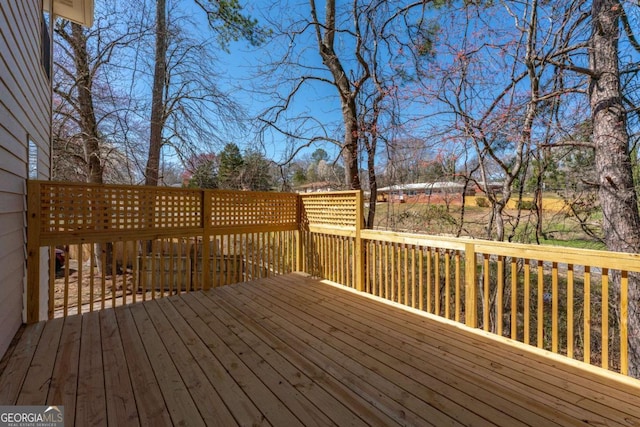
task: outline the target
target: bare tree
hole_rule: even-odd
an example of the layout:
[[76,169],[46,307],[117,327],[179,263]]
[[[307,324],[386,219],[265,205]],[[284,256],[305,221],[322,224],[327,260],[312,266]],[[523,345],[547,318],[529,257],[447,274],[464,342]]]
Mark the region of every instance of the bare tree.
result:
[[[521,197],[521,183],[525,180],[531,155],[539,146],[557,138],[557,132],[547,132],[560,98],[584,91],[584,78],[566,78],[554,64],[539,59],[560,51],[569,56],[576,48],[565,49],[562,43],[569,37],[576,37],[572,32],[584,20],[577,5],[542,5],[536,0],[516,4],[506,3],[494,6],[479,6],[467,5],[453,16],[453,21],[442,23],[449,28],[460,28],[461,34],[442,43],[438,54],[447,58],[444,62],[447,66],[435,64],[428,71],[429,75],[436,75],[437,86],[425,86],[424,91],[430,102],[434,97],[450,129],[442,132],[451,140],[464,145],[476,162],[477,168],[471,168],[473,175],[467,177],[483,190],[492,207],[486,229],[487,237],[503,240],[508,236],[513,239],[519,215],[511,226],[511,233],[507,229],[505,208],[514,195]],[[541,24],[539,14],[544,12],[544,16],[558,16],[563,18]],[[502,182],[500,191],[496,192],[489,185],[492,180]],[[505,25],[499,28],[489,20],[498,18]]]
[[[358,114],[356,104],[356,99],[359,89],[370,76],[368,67],[359,57],[358,60],[362,66],[362,73],[352,83],[348,78],[341,59],[336,53],[335,42],[337,29],[336,24],[336,0],[327,0],[324,5],[325,13],[325,21],[319,21],[315,0],[310,0],[311,14],[312,19],[311,23],[314,29],[319,53],[324,64],[330,72],[333,80],[332,82],[339,94],[344,125],[344,141],[342,147],[342,153],[345,165],[345,180],[349,189],[361,189],[359,176],[358,157]],[[356,32],[356,43],[361,43],[360,35]],[[359,53],[356,47],[356,58]]]
[[[281,18],[272,25],[280,30],[271,45],[277,46],[278,40],[286,43],[282,56],[268,63],[262,71],[262,75],[271,77],[273,82],[272,90],[279,102],[266,110],[259,118],[265,125],[263,132],[274,131],[296,142],[298,146],[290,151],[291,155],[282,162],[290,162],[301,149],[317,143],[326,142],[337,145],[345,167],[345,183],[347,188],[360,189],[366,183],[370,189],[369,210],[366,224],[371,227],[374,222],[377,185],[376,162],[379,146],[393,139],[398,127],[400,109],[396,101],[401,70],[391,65],[403,47],[418,45],[424,48],[424,2],[366,2],[354,1],[349,4],[337,3],[333,0],[327,0],[320,5],[310,0],[308,12],[291,18],[291,22],[280,24]],[[293,117],[288,113],[297,109],[298,98],[310,91],[324,94],[317,100],[335,105],[341,119],[334,122],[319,119],[312,109],[307,113],[296,113]],[[366,157],[367,177],[361,177],[361,157]],[[408,26],[407,21],[416,23]]]
[[393,15],[387,2],[377,4],[360,6],[356,15],[356,34],[359,34],[359,42],[356,46],[360,66],[369,78],[362,81],[357,97],[359,138],[360,149],[366,156],[367,174],[366,179],[369,191],[368,210],[365,227],[374,228],[376,214],[378,183],[377,163],[378,151],[381,146],[391,148],[393,141],[397,141],[398,129],[401,116],[397,90],[401,78],[393,68],[386,66],[398,55],[393,52],[399,44],[394,38],[397,33],[393,23]]
[[[603,214],[603,230],[607,248],[614,251],[640,253],[640,219],[637,196],[633,182],[633,174],[629,148],[629,137],[627,125],[627,111],[623,103],[624,95],[621,85],[621,79],[619,42],[622,23],[626,23],[624,6],[619,0],[594,0],[591,9],[592,31],[590,40],[589,59],[589,95],[593,124],[593,143],[595,147],[595,163],[598,182],[598,191]],[[629,374],[640,379],[640,278],[635,275],[629,281]],[[627,34],[634,43],[635,39],[630,27],[626,25]],[[640,54],[637,42],[635,47]],[[618,287],[620,282],[616,280]]]
[[[145,185],[158,185],[161,152],[164,145],[173,145],[176,154],[184,159],[193,154],[198,145],[211,140],[223,141],[221,134],[224,127],[232,128],[240,123],[241,109],[231,99],[229,95],[220,90],[216,81],[219,74],[215,68],[214,46],[203,37],[188,34],[187,28],[194,25],[175,4],[171,13],[167,14],[167,0],[157,0],[155,11],[155,39],[148,155],[145,170]],[[259,44],[266,34],[256,21],[243,13],[242,6],[236,1],[194,0],[206,15],[210,30],[217,34],[220,48],[226,49],[229,42],[243,38],[254,44]]]
[[167,79],[167,66],[166,61],[168,40],[168,29],[166,15],[166,0],[157,0],[156,4],[155,31],[155,54],[152,93],[150,123],[150,131],[148,155],[145,171],[145,184],[154,186],[158,183],[160,159],[160,154],[162,146],[162,136],[164,125],[166,121],[165,103],[164,95]]
[[90,29],[83,29],[80,25],[64,20],[58,20],[55,25],[55,41],[57,51],[53,82],[55,102],[53,115],[54,139],[54,170],[58,177],[81,179],[95,183],[103,183],[105,170],[110,180],[117,179],[119,165],[128,164],[123,162],[122,123],[125,119],[122,105],[124,96],[112,80],[117,78],[118,70],[121,66],[121,56],[124,50],[144,34],[144,29],[132,27],[123,32],[123,24],[131,23],[131,16],[121,8],[118,2],[97,9],[95,25]]
[[[469,4],[455,16],[465,16],[463,37],[451,44],[451,66],[441,69],[442,83],[437,98],[455,118],[452,130],[468,138],[479,165],[480,183],[489,181],[485,161],[499,165],[503,186],[499,195],[487,194],[492,202],[496,233],[490,235],[498,239],[506,238],[503,212],[506,201],[517,191],[521,191],[530,154],[540,149],[564,149],[576,143],[567,137],[582,124],[585,116],[591,115],[592,133],[588,142],[579,145],[594,148],[596,181],[603,217],[602,226],[605,242],[610,250],[636,253],[640,251],[640,221],[631,160],[628,113],[637,110],[637,96],[630,89],[637,80],[637,55],[640,49],[627,16],[627,8],[637,12],[637,6],[615,0],[575,1],[559,4],[532,0],[518,3],[505,2],[500,5],[516,24],[509,38],[504,38],[506,28],[496,28],[495,21],[488,19],[495,7],[483,5],[482,13]],[[635,376],[640,376],[640,319],[639,315],[640,279],[629,277],[629,372]],[[591,111],[579,110],[586,100]],[[497,62],[507,73],[491,68]],[[483,34],[492,35],[491,41],[477,36]],[[630,53],[626,54],[620,50],[621,42]],[[497,74],[497,82],[485,70]],[[621,281],[613,280],[617,291]]]
[[[100,9],[94,28],[85,30],[80,25],[63,20],[58,21],[55,28],[56,46],[61,52],[55,64],[54,81],[55,104],[53,125],[55,133],[54,154],[54,171],[68,177],[81,177],[91,183],[104,183],[106,170],[112,177],[119,168],[110,166],[109,162],[114,161],[124,165],[128,163],[119,144],[112,137],[117,134],[121,137],[117,123],[122,117],[117,92],[109,78],[118,66],[115,59],[121,51],[144,33],[143,29],[129,29],[123,33],[117,20],[127,21],[127,15],[116,4]],[[96,265],[107,272],[112,272],[113,258],[112,243],[96,245]],[[70,159],[67,164],[78,165],[80,170],[61,170],[59,159]],[[102,265],[102,253],[106,254],[106,264]]]

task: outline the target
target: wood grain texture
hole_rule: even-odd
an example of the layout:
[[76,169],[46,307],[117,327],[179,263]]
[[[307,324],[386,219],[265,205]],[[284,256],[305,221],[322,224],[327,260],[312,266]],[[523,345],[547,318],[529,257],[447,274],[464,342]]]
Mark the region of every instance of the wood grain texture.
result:
[[172,296],[27,326],[17,343],[0,376],[0,404],[64,404],[68,425],[355,425],[431,425],[438,426],[487,425],[516,426],[520,425],[571,426],[588,425],[637,426],[640,422],[640,383],[636,380],[472,328],[348,288],[295,273]]

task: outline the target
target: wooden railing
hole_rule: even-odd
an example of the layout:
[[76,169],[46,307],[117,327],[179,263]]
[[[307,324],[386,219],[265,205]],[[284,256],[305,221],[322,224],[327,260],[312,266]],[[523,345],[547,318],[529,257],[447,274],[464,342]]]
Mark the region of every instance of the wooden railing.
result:
[[369,261],[365,278],[365,290],[378,296],[528,344],[605,368],[628,374],[628,297],[629,275],[640,270],[638,255],[465,239],[449,239],[380,231],[367,230],[362,232],[365,250],[364,257]]
[[300,198],[301,221],[300,226],[300,262],[298,269],[313,275],[331,280],[362,291],[364,264],[360,235],[363,217],[361,192],[346,191],[340,192],[304,194]]
[[[629,312],[628,290],[630,278],[640,271],[640,255],[467,239],[439,237],[374,230],[362,230],[360,221],[362,209],[358,194],[341,193],[341,206],[349,206],[353,220],[345,225],[344,215],[339,215],[340,223],[332,225],[329,212],[316,224],[306,225],[302,246],[304,271],[392,301],[528,344],[624,374],[628,374]],[[322,197],[325,206],[333,206],[331,194],[303,196],[302,200]]]
[[37,320],[38,312],[41,247],[49,251],[49,271],[55,272],[55,248],[63,248],[67,259],[61,271],[49,275],[49,317],[99,309],[179,293],[219,286],[298,270],[404,305],[611,370],[628,374],[628,290],[630,279],[640,272],[640,255],[432,236],[362,229],[363,201],[359,191],[305,194],[232,192],[38,182],[29,182],[28,211],[28,276],[27,311],[30,322]]
[[365,290],[374,295],[437,315],[475,326],[473,322],[474,316],[470,308],[475,306],[471,303],[464,302],[466,297],[471,297],[470,291],[466,289],[465,279],[473,277],[473,272],[465,275],[467,242],[461,241],[451,241],[434,237],[370,230],[364,230],[362,235],[367,263],[365,277]]
[[[111,186],[31,181],[28,185],[28,242],[27,315],[29,322],[38,320],[40,293],[40,258],[44,247],[49,254],[49,318],[98,309],[179,293],[219,286],[296,270],[296,236],[299,222],[298,198],[297,194],[177,189],[134,186]],[[56,249],[64,251],[65,264],[56,269]]]

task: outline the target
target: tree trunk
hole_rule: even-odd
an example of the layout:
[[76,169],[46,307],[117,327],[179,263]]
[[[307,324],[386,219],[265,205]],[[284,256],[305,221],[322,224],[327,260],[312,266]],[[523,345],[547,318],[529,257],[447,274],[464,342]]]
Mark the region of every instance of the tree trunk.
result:
[[81,136],[83,143],[85,159],[87,166],[87,182],[92,183],[103,183],[103,166],[101,162],[100,143],[92,95],[92,79],[89,64],[87,48],[87,41],[81,26],[78,24],[72,23],[71,25],[76,76],[78,97],[78,104],[80,111]]
[[[80,25],[75,23],[71,23],[71,29],[72,45],[76,74],[78,105],[80,112],[80,120],[81,134],[87,170],[87,182],[101,184],[103,183],[103,165],[101,160],[100,141],[92,94],[92,76],[87,48],[87,40]],[[100,272],[110,273],[113,269],[113,243],[96,243],[95,248],[95,264]],[[105,254],[105,264],[102,263],[102,253]],[[82,252],[78,261],[82,263]],[[94,210],[106,208],[100,207]],[[98,212],[95,213],[100,216]]]
[[160,156],[162,145],[162,134],[165,122],[164,99],[164,92],[166,77],[167,32],[166,13],[166,0],[157,0],[156,11],[156,35],[154,75],[152,93],[152,107],[150,119],[150,136],[148,156],[145,172],[145,185],[149,185],[154,186],[158,185],[160,161]]
[[367,159],[370,196],[369,194],[369,209],[366,224],[366,228],[373,229],[375,222],[376,208],[378,184],[377,183],[377,178],[375,170],[375,159],[377,140],[377,136],[374,135],[370,144],[367,148]]
[[[494,217],[496,229],[496,233],[495,240],[500,241],[500,242],[504,241],[505,234],[504,219],[504,212],[505,204],[501,201],[495,204],[494,209],[495,213]],[[506,196],[504,200],[509,200]],[[510,199],[510,193],[509,196]]]
[[[319,52],[324,64],[333,76],[333,82],[339,93],[345,130],[345,134],[342,149],[342,154],[345,164],[345,179],[348,189],[360,190],[361,186],[359,177],[358,156],[358,140],[359,134],[357,109],[355,100],[356,95],[339,58],[335,51],[334,44],[336,29],[336,11],[335,0],[326,0],[325,7],[325,23],[322,27],[317,21],[315,2],[311,0],[310,3],[316,27],[316,34]],[[324,31],[324,36],[321,35],[321,27]]]
[[[595,165],[599,188],[598,192],[603,215],[602,223],[605,241],[608,250],[635,253],[640,252],[640,217],[638,212],[637,197],[633,183],[632,166],[628,146],[629,140],[626,121],[626,114],[622,101],[618,57],[619,22],[622,5],[616,0],[594,0],[592,7],[592,27],[590,59],[590,68],[593,73],[589,85],[589,94],[593,125],[593,143],[595,147]],[[635,377],[640,377],[640,313],[638,309],[640,294],[640,279],[635,275],[629,279],[629,374]],[[615,280],[616,290],[619,291],[619,281]]]
[[[359,177],[358,154],[358,140],[359,128],[357,118],[357,109],[351,93],[344,93],[342,87],[338,87],[341,93],[341,99],[345,132],[343,147],[343,158],[345,163],[346,183],[348,189],[355,190],[361,189],[361,185]],[[343,67],[339,67],[341,71]]]

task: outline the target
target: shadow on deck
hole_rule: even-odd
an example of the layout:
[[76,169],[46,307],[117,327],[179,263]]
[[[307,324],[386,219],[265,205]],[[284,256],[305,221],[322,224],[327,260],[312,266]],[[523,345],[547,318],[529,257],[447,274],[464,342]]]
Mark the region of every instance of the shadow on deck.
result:
[[67,426],[76,425],[318,425],[509,425],[613,425],[640,426],[640,382],[635,380],[481,332],[297,274],[289,275],[234,285],[34,324],[26,327],[1,366],[5,367],[0,377],[0,405],[63,404]]

